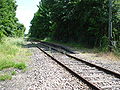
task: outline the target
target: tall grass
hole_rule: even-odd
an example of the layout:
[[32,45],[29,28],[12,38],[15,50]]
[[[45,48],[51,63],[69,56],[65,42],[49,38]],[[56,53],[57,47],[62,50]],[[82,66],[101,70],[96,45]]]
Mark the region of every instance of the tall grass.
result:
[[18,58],[17,60],[13,58],[16,58],[19,54],[23,52],[24,54],[25,51],[21,48],[21,44],[22,45],[25,43],[23,39],[21,38],[14,38],[6,37],[5,39],[4,37],[0,43],[0,70],[5,69],[3,68],[8,68],[13,67],[18,68],[15,66],[17,66],[21,67],[18,65],[19,63],[22,65],[24,65],[23,67],[26,67],[24,66],[26,65],[22,64],[21,63],[20,60],[18,61],[17,62]]

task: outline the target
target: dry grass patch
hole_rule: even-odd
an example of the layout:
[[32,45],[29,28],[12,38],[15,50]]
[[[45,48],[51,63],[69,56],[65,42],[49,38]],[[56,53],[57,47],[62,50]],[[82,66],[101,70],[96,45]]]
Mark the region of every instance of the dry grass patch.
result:
[[102,52],[100,53],[99,53],[95,56],[106,58],[107,60],[120,61],[120,57],[116,55],[112,52],[108,52],[106,53]]

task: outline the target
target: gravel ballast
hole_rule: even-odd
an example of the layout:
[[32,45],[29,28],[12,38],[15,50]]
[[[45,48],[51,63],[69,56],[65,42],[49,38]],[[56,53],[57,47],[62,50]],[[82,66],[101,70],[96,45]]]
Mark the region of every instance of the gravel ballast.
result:
[[[105,68],[118,73],[120,74],[120,59],[115,57],[112,53],[94,53],[90,50],[86,51],[87,50],[77,50],[73,48],[67,47],[67,48],[73,52],[75,52],[75,54],[71,54],[71,55],[76,57],[80,59],[82,59],[86,61],[97,65]],[[60,50],[61,52],[61,49]]]
[[78,54],[70,54],[76,57],[84,60],[97,65],[105,68],[118,73],[120,74],[120,60],[115,60],[109,59],[104,56],[105,57],[97,56],[97,54],[91,53],[83,53],[79,52]]
[[[92,73],[88,73],[89,74],[86,73],[81,76],[83,76],[87,77],[87,79],[94,83],[98,86],[105,89],[118,90],[120,89],[120,79],[114,77],[110,75],[108,75],[103,72],[95,73],[97,74],[93,73],[93,72],[97,72],[94,68],[94,71],[92,70]],[[107,58],[98,56],[96,53],[96,55],[91,53],[89,54],[85,53],[85,54],[79,52],[75,54],[70,54],[72,55],[79,58],[92,63],[97,64],[97,65],[105,68],[118,73],[120,72],[119,65],[120,65],[120,61],[118,59],[118,61],[111,58],[109,59],[111,60],[107,60]],[[85,73],[86,68],[85,70],[83,66],[85,66],[78,62],[76,62],[73,60],[72,60],[64,55],[61,54],[56,52],[47,50],[48,53],[55,58],[61,62],[62,62],[74,71],[78,71],[76,72],[80,73],[78,72],[83,73],[83,71],[81,72],[82,67]],[[89,77],[94,77],[92,76],[97,76],[97,79],[96,77],[92,78]],[[89,70],[87,70],[87,72],[91,71]],[[101,77],[103,78],[98,78]],[[79,67],[81,68],[78,68]]]
[[119,86],[120,80],[120,79],[117,78],[112,75],[106,73],[102,71],[95,68],[96,67],[91,67],[83,63],[81,63],[81,62],[68,57],[69,56],[64,55],[60,53],[50,53],[48,50],[47,52],[52,56],[54,56],[54,58],[66,65],[68,67],[75,72],[81,76],[85,78],[89,81],[94,84],[98,87],[103,89],[104,87],[104,90],[105,90],[105,88],[109,90],[119,90],[120,88],[120,84]]
[[30,48],[34,55],[30,56],[31,61],[30,59],[28,63],[27,71],[19,73],[13,76],[12,80],[0,81],[0,90],[90,90],[90,88],[81,81],[76,78],[63,68],[60,66],[55,62],[48,57],[38,49],[34,47],[32,47]]

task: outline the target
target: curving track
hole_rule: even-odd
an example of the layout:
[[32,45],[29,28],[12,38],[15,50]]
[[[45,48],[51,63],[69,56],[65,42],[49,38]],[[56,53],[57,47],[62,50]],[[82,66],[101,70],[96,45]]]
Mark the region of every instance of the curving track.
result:
[[[47,44],[43,42],[35,45],[37,46],[37,47],[48,56],[58,63],[59,64],[66,69],[75,76],[81,80],[82,80],[89,86],[93,89],[96,90],[120,90],[120,74],[117,73],[106,69],[102,67],[95,65],[80,59],[76,57],[71,56],[71,55],[64,52],[59,49],[54,47],[49,44]],[[41,48],[40,45],[41,45],[45,46]],[[44,49],[47,48],[48,50]],[[52,51],[49,51],[50,50]]]

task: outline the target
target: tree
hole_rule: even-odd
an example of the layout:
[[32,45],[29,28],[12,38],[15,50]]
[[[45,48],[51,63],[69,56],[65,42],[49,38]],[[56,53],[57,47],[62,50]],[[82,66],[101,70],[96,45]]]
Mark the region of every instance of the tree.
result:
[[17,31],[18,27],[18,19],[14,16],[16,16],[16,12],[17,6],[15,1],[13,0],[0,0],[0,38],[2,38],[4,36],[16,36],[14,35],[16,31],[19,32]]
[[[78,42],[86,44],[92,47],[96,46],[99,47],[100,47],[103,41],[104,37],[108,37],[108,0],[42,0],[39,6],[39,9],[37,13],[33,19],[31,24],[32,24],[30,31],[31,35],[38,38],[43,34],[44,34],[44,38],[49,36],[48,33],[50,33],[55,40],[66,42],[70,42],[70,41],[74,42]],[[115,36],[114,39],[116,40],[120,40],[119,34],[120,30],[119,26],[120,22],[120,17],[119,19],[117,13],[120,8],[115,6],[117,5],[113,4],[113,12],[112,12],[114,16],[112,22],[113,20],[113,32]],[[47,33],[47,35],[45,34],[43,33]],[[38,29],[35,29],[36,28]]]
[[30,30],[29,34],[30,32],[30,37],[34,37],[43,39],[48,36],[49,36],[50,32],[51,32],[50,29],[51,22],[50,21],[49,11],[46,9],[46,5],[45,7],[41,2],[39,6],[38,5],[39,10],[35,13],[33,20],[31,22],[31,26]]

